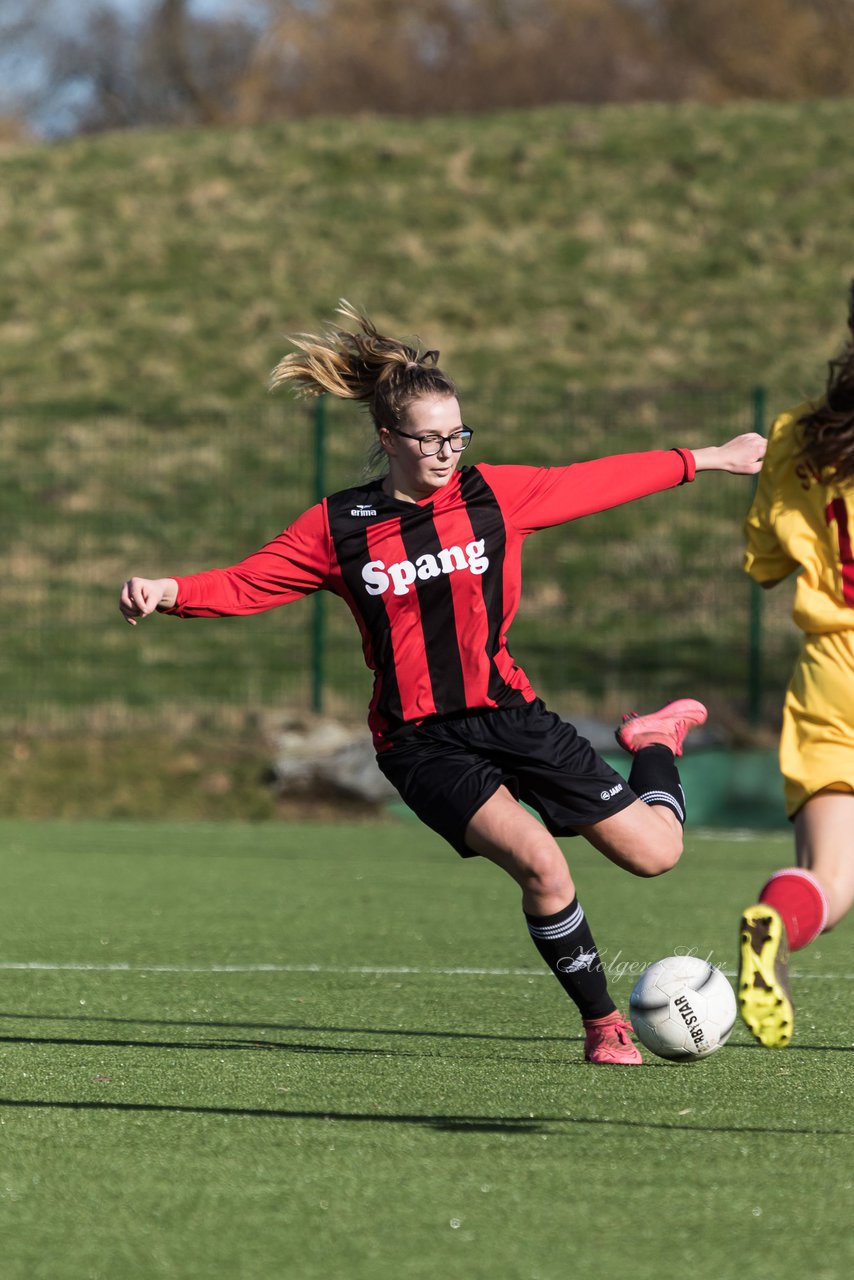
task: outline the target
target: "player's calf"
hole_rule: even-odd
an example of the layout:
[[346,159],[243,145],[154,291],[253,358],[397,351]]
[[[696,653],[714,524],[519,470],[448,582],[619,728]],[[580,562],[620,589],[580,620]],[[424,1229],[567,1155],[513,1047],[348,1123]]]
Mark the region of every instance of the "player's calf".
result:
[[[625,715],[615,734],[620,745],[634,757],[628,780],[630,786],[640,800],[649,806],[664,808],[682,828],[686,821],[685,798],[676,764],[676,757],[681,756],[684,739],[690,730],[704,723],[707,717],[706,707],[692,699],[680,699],[655,712],[642,716],[632,713]],[[681,853],[681,841],[670,864],[677,860]]]

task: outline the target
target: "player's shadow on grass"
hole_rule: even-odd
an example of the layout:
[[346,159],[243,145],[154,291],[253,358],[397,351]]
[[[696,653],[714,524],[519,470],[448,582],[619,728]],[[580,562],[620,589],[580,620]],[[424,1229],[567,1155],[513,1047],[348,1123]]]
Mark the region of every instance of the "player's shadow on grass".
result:
[[522,1117],[423,1115],[401,1113],[341,1112],[326,1110],[301,1110],[157,1103],[138,1103],[88,1100],[9,1099],[0,1097],[0,1110],[7,1108],[80,1111],[109,1111],[142,1114],[165,1114],[232,1117],[240,1117],[254,1119],[338,1122],[421,1126],[446,1131],[482,1133],[542,1133],[546,1126],[561,1121],[562,1117]]
[[[488,1032],[390,1028],[347,1027],[289,1023],[99,1017],[90,1015],[26,1014],[0,1011],[0,1018],[9,1021],[82,1023],[112,1026],[169,1027],[227,1030],[271,1031],[315,1035],[340,1035],[486,1041],[548,1045],[580,1043],[583,1037],[577,1034],[541,1035],[522,1035]],[[154,1048],[231,1051],[262,1050],[325,1054],[356,1055],[382,1054],[398,1057],[421,1057],[417,1050],[389,1049],[381,1045],[348,1046],[266,1039],[240,1038],[221,1038],[209,1040],[178,1039],[174,1040],[82,1037],[0,1036],[0,1044],[62,1045],[86,1047]],[[813,1045],[799,1042],[788,1047],[788,1053],[854,1053],[854,1045]],[[727,1051],[769,1051],[753,1041],[728,1041]]]
[[378,1046],[351,1046],[283,1041],[240,1039],[219,1039],[205,1040],[177,1039],[173,1040],[81,1037],[0,1036],[0,1045],[16,1045],[65,1047],[163,1049],[193,1051],[215,1051],[219,1052],[257,1050],[336,1055],[375,1056],[379,1054],[397,1057],[421,1057],[417,1051],[401,1049],[388,1050]]
[[793,1042],[785,1048],[785,1054],[781,1057],[779,1049],[770,1049],[752,1040],[738,1041],[730,1040],[726,1042],[725,1049],[727,1053],[746,1051],[757,1051],[764,1055],[772,1055],[775,1062],[782,1062],[784,1058],[801,1052],[816,1053],[854,1053],[854,1044],[806,1044],[799,1041]]
[[[128,1017],[100,1017],[87,1014],[24,1014],[0,1011],[0,1020],[27,1022],[53,1022],[95,1024],[106,1026],[175,1027],[209,1030],[242,1031],[383,1037],[445,1039],[457,1040],[464,1039],[524,1043],[563,1043],[581,1039],[581,1035],[528,1035],[472,1031],[455,1031],[443,1029],[355,1027],[255,1021],[223,1021],[180,1019],[151,1019]],[[272,1041],[227,1041],[223,1043],[199,1042],[198,1047],[219,1047],[256,1045],[260,1047],[289,1047]],[[81,1043],[155,1044],[151,1041],[101,1040]],[[191,1048],[196,1042],[186,1041]],[[58,1043],[72,1042],[59,1039]]]
[[11,1099],[0,1097],[0,1110],[7,1108],[152,1114],[235,1117],[252,1119],[339,1122],[343,1123],[418,1126],[445,1132],[535,1135],[546,1133],[553,1136],[568,1135],[576,1126],[647,1131],[782,1135],[803,1135],[852,1136],[854,1129],[825,1129],[747,1125],[696,1125],[598,1117],[544,1116],[513,1117],[466,1115],[431,1115],[404,1113],[341,1112],[329,1110],[282,1109],[90,1100]]

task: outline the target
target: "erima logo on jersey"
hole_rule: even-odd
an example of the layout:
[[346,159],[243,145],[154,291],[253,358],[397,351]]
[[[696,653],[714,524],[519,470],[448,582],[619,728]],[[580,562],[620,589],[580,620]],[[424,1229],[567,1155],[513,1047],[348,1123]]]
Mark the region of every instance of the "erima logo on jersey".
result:
[[382,560],[374,560],[363,566],[362,575],[367,593],[371,595],[383,595],[391,588],[394,595],[406,595],[417,580],[424,581],[468,568],[475,576],[484,573],[490,562],[484,554],[484,539],[469,542],[464,548],[457,546],[442,549],[435,555],[428,553],[422,554],[414,561],[404,560],[387,566]]
[[354,508],[350,510],[350,515],[354,517],[375,517],[377,513],[376,509],[366,504],[359,504]]

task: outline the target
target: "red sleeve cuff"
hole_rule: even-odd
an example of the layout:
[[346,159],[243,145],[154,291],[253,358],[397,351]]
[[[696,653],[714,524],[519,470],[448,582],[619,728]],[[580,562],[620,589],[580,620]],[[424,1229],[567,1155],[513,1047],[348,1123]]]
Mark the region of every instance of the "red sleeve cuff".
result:
[[690,450],[676,447],[672,450],[677,453],[682,459],[684,470],[682,480],[678,483],[683,484],[688,483],[694,480],[696,472],[696,463],[693,452]]

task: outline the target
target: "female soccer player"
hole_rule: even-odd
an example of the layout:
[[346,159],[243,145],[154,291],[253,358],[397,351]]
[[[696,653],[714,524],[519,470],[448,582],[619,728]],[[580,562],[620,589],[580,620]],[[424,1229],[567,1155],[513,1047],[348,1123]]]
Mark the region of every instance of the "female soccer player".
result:
[[[437,366],[438,354],[382,335],[363,313],[343,302],[338,311],[356,325],[356,333],[331,326],[322,336],[300,335],[274,371],[273,386],[289,383],[305,395],[326,393],[366,403],[376,430],[376,448],[387,474],[323,499],[263,548],[232,567],[176,578],[132,578],[122,587],[120,609],[130,624],[158,609],[186,617],[251,614],[327,589],[346,600],[361,631],[365,660],[376,676],[368,717],[380,768],[415,813],[466,858],[478,854],[505,870],[520,887],[527,925],[535,945],[581,1013],[585,1029],[585,1058],[592,1063],[637,1064],[642,1060],[608,991],[604,969],[556,836],[582,835],[608,858],[636,875],[652,876],[671,868],[681,855],[684,800],[675,763],[687,731],[707,718],[702,704],[684,698],[651,715],[625,717],[617,738],[634,757],[628,785],[573,728],[545,708],[507,648],[507,632],[519,604],[522,542],[532,532],[690,481],[698,470],[757,473],[765,446],[761,435],[745,434],[719,447],[652,451],[552,468],[479,464],[457,468],[473,432],[462,420],[454,382]],[[539,822],[520,801],[539,812]]]
[[791,1040],[794,1017],[788,981],[788,953],[806,946],[845,917],[854,899],[854,534],[854,282],[849,295],[849,339],[840,356],[831,362],[824,398],[783,413],[773,424],[766,457],[746,526],[746,571],[765,588],[800,570],[794,597],[794,620],[806,634],[785,696],[779,753],[787,813],[793,822],[797,866],[776,871],[762,888],[758,903],[746,909],[741,920],[738,995],[742,1018],[758,1041],[767,1047],[783,1047]]

